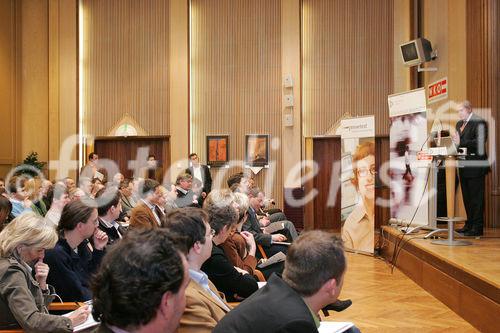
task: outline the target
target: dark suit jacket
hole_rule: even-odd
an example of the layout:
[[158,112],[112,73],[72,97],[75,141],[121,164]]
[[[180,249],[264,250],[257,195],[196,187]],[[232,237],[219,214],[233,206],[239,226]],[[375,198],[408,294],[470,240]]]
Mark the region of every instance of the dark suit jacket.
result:
[[257,282],[253,276],[249,274],[242,274],[237,271],[224,253],[223,249],[214,244],[213,244],[211,257],[202,265],[201,270],[205,272],[217,288],[217,289],[225,294],[227,300],[230,301],[234,300],[234,294],[244,298],[248,297],[258,289]]
[[118,227],[118,232],[115,227],[111,227],[111,228],[107,227],[101,219],[102,218],[98,218],[99,224],[98,228],[103,231],[108,235],[108,245],[112,244],[120,239],[120,237],[118,233],[120,233],[122,237],[124,236],[126,232],[125,228],[121,226]]
[[[276,333],[294,332],[299,333],[318,333],[312,314],[300,295],[289,286],[278,275],[273,274],[268,281],[267,284],[227,314],[222,319],[212,332],[215,333],[224,333],[228,332],[249,333],[257,332]],[[352,329],[348,332],[358,332]]]
[[[466,160],[460,162],[460,166],[459,173],[461,177],[471,178],[484,176],[489,170],[488,161],[487,163],[488,156],[487,156],[485,144],[487,140],[488,132],[487,124],[485,120],[473,113],[462,133],[460,130],[464,122],[463,120],[458,121],[456,125],[456,129],[460,137],[460,142],[458,148],[467,148],[467,153]],[[484,164],[478,166],[478,163]]]
[[242,225],[242,230],[251,232],[255,239],[256,243],[266,247],[270,247],[271,245],[272,236],[269,234],[264,234],[262,231],[255,211],[250,207],[248,211],[249,216],[246,222]]
[[[207,165],[200,165],[201,169],[201,173],[203,184],[203,192],[206,192],[207,194],[211,191],[212,187],[212,179],[210,171]],[[191,167],[187,168],[185,171],[193,176],[194,176],[194,173],[192,165]]]
[[47,283],[53,286],[60,297],[64,302],[77,301],[85,301],[90,300],[92,296],[89,285],[90,276],[97,270],[105,251],[94,249],[92,253],[88,246],[88,241],[82,242],[78,247],[78,253],[75,253],[70,247],[64,238],[60,238],[54,248],[46,251],[44,262],[50,267],[47,279]]

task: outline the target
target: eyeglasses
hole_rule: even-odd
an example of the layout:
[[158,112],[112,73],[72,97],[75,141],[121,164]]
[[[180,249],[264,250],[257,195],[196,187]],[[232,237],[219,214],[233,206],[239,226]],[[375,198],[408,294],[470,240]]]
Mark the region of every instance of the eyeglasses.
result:
[[374,165],[373,165],[369,168],[371,169],[363,168],[357,169],[357,176],[360,177],[367,177],[368,175],[368,171],[371,175],[375,175],[377,173]]

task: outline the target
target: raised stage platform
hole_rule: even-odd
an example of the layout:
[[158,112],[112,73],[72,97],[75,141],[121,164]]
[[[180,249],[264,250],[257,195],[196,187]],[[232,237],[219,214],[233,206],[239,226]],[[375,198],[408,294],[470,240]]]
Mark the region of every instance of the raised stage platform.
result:
[[382,230],[383,241],[381,254],[388,260],[392,260],[395,247],[395,243],[399,243],[398,249],[399,253],[394,264],[409,277],[456,313],[482,332],[500,332],[500,230],[487,230],[484,237],[476,238],[465,237],[474,244],[467,246],[457,246],[453,247],[431,244],[432,239],[422,239],[427,232],[405,235],[401,242],[402,233],[396,228],[384,226]]

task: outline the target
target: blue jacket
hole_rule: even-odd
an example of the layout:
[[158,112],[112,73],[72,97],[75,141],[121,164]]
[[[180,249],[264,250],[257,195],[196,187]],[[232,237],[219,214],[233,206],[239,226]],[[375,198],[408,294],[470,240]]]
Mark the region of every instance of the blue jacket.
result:
[[89,242],[87,240],[81,243],[78,247],[78,253],[72,250],[67,242],[64,238],[60,237],[54,249],[47,250],[44,261],[50,268],[47,279],[47,283],[55,287],[56,292],[65,302],[90,300],[92,296],[89,286],[90,277],[97,269],[105,252],[94,249],[92,253],[88,246]]

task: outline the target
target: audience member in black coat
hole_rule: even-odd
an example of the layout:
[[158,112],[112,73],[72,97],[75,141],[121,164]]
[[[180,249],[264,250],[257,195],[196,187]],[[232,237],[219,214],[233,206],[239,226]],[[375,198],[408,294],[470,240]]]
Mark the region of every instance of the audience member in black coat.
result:
[[225,242],[227,238],[236,226],[238,219],[238,213],[232,204],[228,205],[211,205],[205,208],[209,215],[209,222],[214,234],[213,241],[212,254],[210,258],[202,265],[201,270],[205,272],[218,289],[224,293],[228,301],[240,300],[249,296],[258,289],[257,281],[254,277],[243,270],[235,268],[219,245]]
[[103,189],[97,193],[96,198],[98,205],[99,224],[98,228],[106,233],[108,237],[108,245],[122,238],[125,233],[124,229],[117,221],[122,211],[121,200],[121,193],[115,188],[111,188],[107,189]]
[[[46,251],[45,262],[49,265],[50,269],[47,280],[47,283],[55,287],[59,296],[64,301],[88,301],[92,296],[89,287],[89,278],[97,269],[104,254],[104,248],[108,241],[108,236],[102,231],[97,228],[98,222],[98,215],[95,203],[89,199],[83,199],[71,202],[64,207],[58,227],[59,236],[59,240],[55,248]],[[89,238],[92,238],[93,246],[90,245]]]
[[[286,261],[283,276],[273,275],[265,286],[259,290],[226,315],[214,329],[213,333],[230,332],[246,333],[261,332],[272,333],[276,332],[317,333],[320,322],[317,313],[324,307],[331,303],[335,302],[341,290],[346,266],[346,261],[342,247],[342,241],[332,234],[318,230],[304,233],[290,247]],[[354,333],[360,332],[355,326],[345,332]]]

